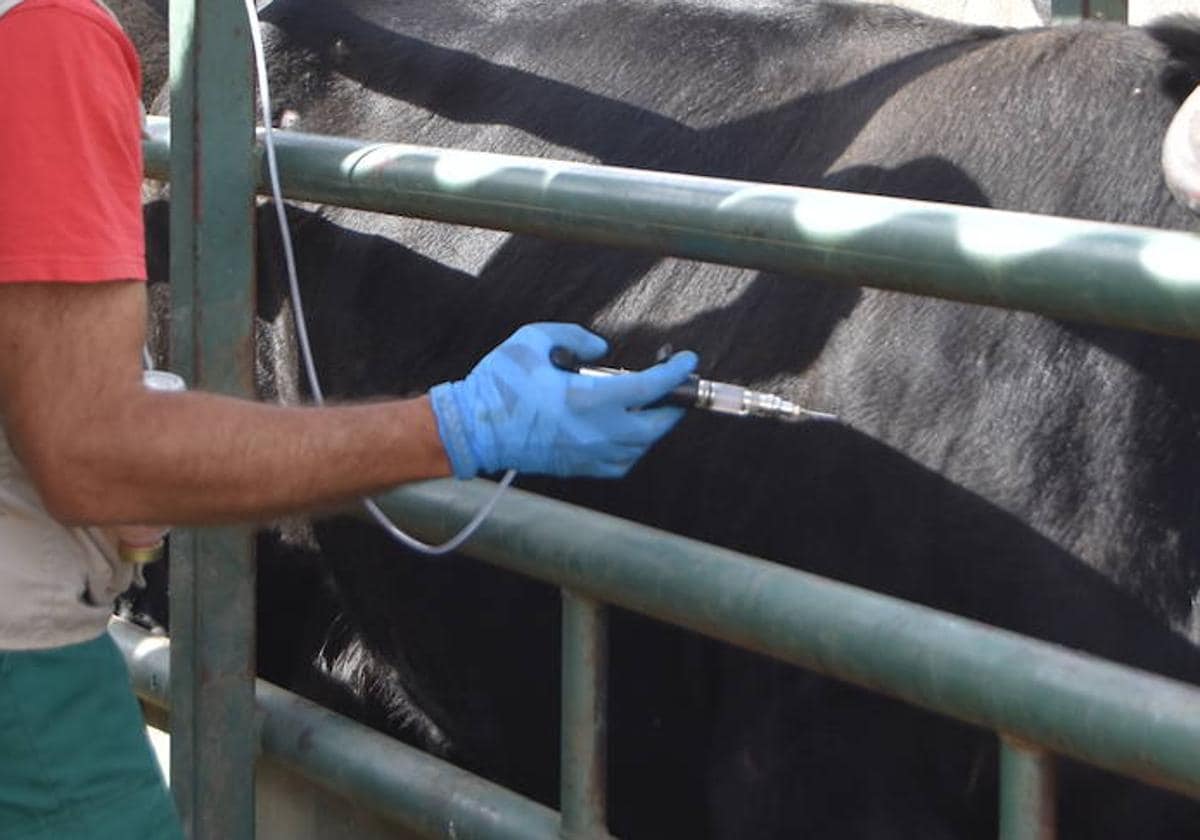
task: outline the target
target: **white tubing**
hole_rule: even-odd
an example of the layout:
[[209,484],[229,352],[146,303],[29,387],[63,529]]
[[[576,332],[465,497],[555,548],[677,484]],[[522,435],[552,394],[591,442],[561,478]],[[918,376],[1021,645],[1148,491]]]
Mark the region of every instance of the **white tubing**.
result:
[[[275,152],[267,70],[255,0],[244,0],[250,28],[259,88],[259,98],[271,192],[282,241],[298,340],[314,400],[318,406],[325,402],[317,374],[309,340],[299,286],[293,246],[281,191]],[[461,546],[478,528],[494,508],[503,492],[512,482],[516,473],[510,469],[505,474],[491,498],[459,533],[446,542],[436,546],[425,543],[404,532],[382,512],[372,500],[364,499],[363,504],[373,519],[395,540],[407,547],[424,554],[439,555],[451,552]]]

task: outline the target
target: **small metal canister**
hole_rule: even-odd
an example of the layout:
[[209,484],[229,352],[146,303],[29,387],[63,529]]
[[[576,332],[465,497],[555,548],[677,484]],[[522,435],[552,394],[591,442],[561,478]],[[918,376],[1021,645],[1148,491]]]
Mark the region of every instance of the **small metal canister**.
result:
[[[118,554],[124,562],[140,566],[157,560],[162,556],[164,547],[164,538],[170,528],[157,529],[149,526],[144,527],[138,526],[129,530],[141,530],[149,532],[146,540],[138,539],[134,542],[130,542],[125,539],[118,539]],[[150,369],[143,372],[143,384],[149,390],[165,392],[181,392],[186,390],[186,385],[182,377],[168,371]],[[157,530],[157,537],[153,536]]]

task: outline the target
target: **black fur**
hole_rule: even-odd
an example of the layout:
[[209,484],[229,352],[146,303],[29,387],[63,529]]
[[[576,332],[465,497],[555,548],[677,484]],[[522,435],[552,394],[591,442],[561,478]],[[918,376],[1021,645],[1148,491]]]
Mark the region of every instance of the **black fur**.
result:
[[[623,482],[524,482],[528,486],[660,527],[1200,683],[1198,598],[1200,357],[1193,343],[834,284],[819,277],[785,277],[325,208],[293,212],[314,341],[326,390],[337,398],[412,393],[463,373],[519,323],[546,318],[589,323],[612,340],[615,363],[641,367],[663,342],[698,350],[706,373],[770,388],[843,418],[842,425],[778,426],[693,415]],[[1157,161],[1162,134],[1181,97],[1200,77],[1200,25],[1178,18],[1148,30],[1096,24],[1023,31],[960,26],[888,7],[805,2],[546,1],[278,0],[267,11],[276,111],[295,110],[300,130],[888,194],[1182,229],[1193,223],[1162,186]],[[623,613],[613,628],[611,822],[615,835],[654,838],[956,838],[996,835],[994,737]],[[381,726],[553,805],[557,780],[557,600],[551,589],[460,559],[414,558],[355,521],[322,523],[316,537],[342,614],[316,659],[325,666],[311,689]],[[1061,837],[1180,837],[1200,824],[1194,804],[1073,766],[1063,771]],[[259,306],[268,320],[284,306],[271,229],[264,224]],[[286,566],[264,553],[264,589],[291,587]]]

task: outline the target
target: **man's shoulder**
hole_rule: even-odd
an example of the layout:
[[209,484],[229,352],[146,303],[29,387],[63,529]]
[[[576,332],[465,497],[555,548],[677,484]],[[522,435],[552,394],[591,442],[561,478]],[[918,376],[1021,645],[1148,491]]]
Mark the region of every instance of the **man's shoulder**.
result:
[[[119,72],[128,72],[140,84],[140,71],[135,49],[118,21],[106,6],[93,0],[21,0],[0,17],[0,43],[4,51],[20,56],[23,49],[26,54],[47,56],[47,46],[57,43],[66,51],[78,51],[79,63],[88,65],[89,72],[102,72],[103,66],[124,67]],[[116,62],[96,62],[102,57],[117,58]]]
[[107,6],[94,0],[21,0],[15,3],[0,0],[0,24],[16,21],[27,15],[34,15],[42,19],[49,17],[60,19],[66,18],[89,22],[124,37],[123,33],[116,18]]

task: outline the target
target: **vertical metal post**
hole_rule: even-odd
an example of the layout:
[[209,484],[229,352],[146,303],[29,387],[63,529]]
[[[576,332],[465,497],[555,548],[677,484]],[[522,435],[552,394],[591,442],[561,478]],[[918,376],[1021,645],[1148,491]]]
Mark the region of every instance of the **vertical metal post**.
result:
[[[195,388],[241,395],[253,393],[253,192],[254,182],[251,52],[243,5],[235,0],[170,0],[172,146],[171,151],[171,200],[172,364]],[[254,762],[257,750],[254,708],[254,569],[250,529],[236,528],[175,531],[171,540],[171,781],[186,835],[194,840],[237,840],[254,837]]]
[[1128,23],[1128,0],[1086,0],[1087,12],[1086,16],[1092,19],[1123,23]]
[[1041,749],[1027,745],[1002,736],[1000,758],[1000,840],[1053,840],[1056,836],[1056,778],[1053,755]]
[[1102,20],[1123,23],[1128,22],[1128,0],[1052,0],[1051,9],[1053,22],[1060,23],[1089,19]]
[[591,840],[608,837],[606,826],[606,717],[607,695],[607,618],[604,605],[563,589],[562,658],[561,804],[562,823],[561,834],[565,840]]
[[1084,0],[1051,0],[1051,18],[1053,23],[1071,23],[1082,19],[1084,15],[1083,8]]

